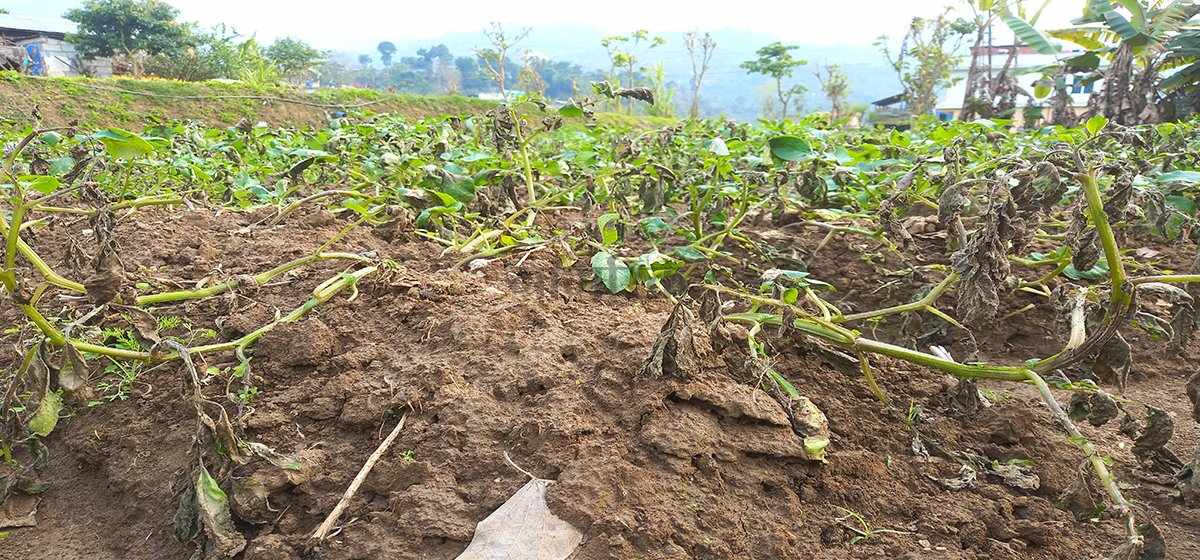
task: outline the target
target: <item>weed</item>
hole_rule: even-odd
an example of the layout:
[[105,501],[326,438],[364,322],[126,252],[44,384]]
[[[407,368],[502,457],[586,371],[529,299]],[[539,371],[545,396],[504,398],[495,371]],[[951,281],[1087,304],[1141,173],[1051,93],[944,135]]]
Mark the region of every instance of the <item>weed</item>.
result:
[[[850,540],[849,544],[854,545],[869,541],[881,535],[887,534],[904,535],[910,534],[910,532],[883,528],[878,528],[869,523],[864,516],[854,511],[838,506],[834,506],[844,514],[835,520],[848,530],[855,534]],[[853,524],[846,522],[853,519]]]
[[415,463],[415,450],[409,449],[400,453],[399,457],[401,464],[407,465],[410,464]]

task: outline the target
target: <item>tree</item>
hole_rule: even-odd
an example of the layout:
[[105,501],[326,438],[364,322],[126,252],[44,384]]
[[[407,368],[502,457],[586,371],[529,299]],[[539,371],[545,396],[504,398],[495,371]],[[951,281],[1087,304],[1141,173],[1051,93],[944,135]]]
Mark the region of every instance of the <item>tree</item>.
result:
[[188,31],[187,27],[177,22],[178,10],[160,0],[87,0],[82,7],[69,10],[63,17],[77,24],[77,32],[67,37],[82,58],[90,58],[120,55],[128,60],[135,75],[142,74],[141,56],[167,53],[185,46]]
[[366,67],[371,65],[373,61],[371,56],[367,54],[360,54],[357,59],[360,66]]
[[[642,53],[638,50],[644,42],[647,50],[655,48],[666,44],[666,40],[659,36],[651,37],[648,30],[641,29],[633,32],[628,35],[615,35],[602,38],[601,43],[608,53],[610,60],[610,66],[609,81],[616,81],[618,86],[621,85],[616,73],[617,68],[625,70],[625,82],[624,87],[632,88],[637,86],[636,69]],[[617,97],[616,102],[619,110],[621,101]],[[632,110],[634,100],[630,100],[630,109]]]
[[763,75],[774,79],[775,85],[775,93],[780,105],[779,110],[780,120],[786,120],[789,106],[794,96],[802,94],[807,89],[800,85],[795,85],[785,89],[783,85],[783,79],[791,77],[797,67],[807,64],[805,60],[793,58],[790,51],[797,49],[796,45],[785,45],[780,42],[775,42],[756,50],[757,59],[743,62],[740,67],[751,73]]
[[499,22],[493,22],[489,28],[484,30],[483,33],[490,43],[492,48],[484,49],[477,49],[476,54],[484,63],[487,71],[497,85],[501,98],[506,98],[506,86],[507,66],[510,62],[508,58],[509,51],[527,37],[531,30],[529,28],[525,28],[514,34],[507,32]]
[[547,86],[542,76],[541,68],[546,61],[529,51],[525,51],[523,58],[523,64],[519,72],[517,80],[517,86],[525,92],[534,92],[544,98]]
[[684,41],[692,67],[691,90],[691,105],[689,111],[689,118],[698,119],[700,111],[700,93],[704,77],[708,69],[712,55],[717,45],[714,39],[707,32],[700,36],[698,32],[689,32],[684,34]]
[[238,45],[237,66],[237,74],[236,78],[252,84],[260,85],[273,84],[277,83],[281,77],[280,68],[264,55],[264,51],[252,37]]
[[960,19],[951,20],[948,9],[934,19],[918,18],[913,19],[896,55],[892,56],[886,35],[879,37],[875,43],[895,72],[903,88],[905,98],[913,115],[930,114],[936,105],[938,91],[955,83],[951,73],[962,59],[958,54],[965,36],[975,30],[975,23]]
[[239,73],[240,57],[237,31],[223,24],[219,24],[206,31],[188,28],[183,47],[150,57],[147,62],[146,71],[156,76],[187,81],[197,81],[222,78],[229,79],[237,78]]
[[288,38],[279,38],[264,50],[264,56],[276,66],[283,77],[293,80],[303,78],[305,74],[320,65],[323,57],[322,53],[304,42],[296,39]]
[[381,56],[380,60],[384,66],[390,66],[392,63],[392,57],[397,51],[396,45],[388,41],[383,41],[378,44],[377,49]]
[[461,92],[462,82],[461,76],[454,64],[454,58],[448,53],[444,56],[438,57],[433,69],[435,79],[441,93],[452,95],[456,95]]
[[821,85],[822,90],[831,105],[831,115],[834,120],[845,115],[847,98],[849,94],[849,84],[847,74],[837,65],[828,65],[824,65],[824,75],[819,69],[816,76]]

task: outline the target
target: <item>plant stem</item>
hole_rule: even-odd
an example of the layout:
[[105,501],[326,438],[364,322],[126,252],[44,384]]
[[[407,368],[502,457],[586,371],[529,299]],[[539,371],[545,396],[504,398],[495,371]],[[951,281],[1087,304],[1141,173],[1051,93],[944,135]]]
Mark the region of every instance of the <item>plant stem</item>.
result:
[[835,317],[834,322],[839,322],[855,321],[895,314],[932,309],[935,302],[952,285],[959,279],[959,275],[956,271],[951,273],[919,300],[914,302],[871,311]]
[[1130,541],[1140,543],[1141,537],[1136,532],[1133,512],[1131,507],[1122,494],[1113,475],[1092,443],[1084,437],[1058,403],[1049,387],[1041,376],[1031,370],[1025,370],[1026,377],[1036,387],[1040,395],[1052,414],[1077,444],[1084,453],[1097,477],[1119,513],[1125,516],[1126,530]]
[[[160,205],[177,205],[183,202],[182,197],[171,195],[153,195],[115,203],[108,205],[108,209],[115,210]],[[86,216],[96,215],[97,210],[80,208],[48,206],[39,204],[34,206],[33,210],[39,212],[67,214]]]
[[[230,280],[204,288],[192,290],[183,290],[140,296],[136,298],[135,305],[144,306],[164,303],[206,298],[221,294],[237,287],[241,283],[237,280]],[[275,278],[281,275],[313,262],[322,260],[343,259],[353,260],[361,262],[371,262],[367,258],[353,253],[332,252],[328,253],[315,253],[298,258],[261,273],[252,277],[255,284],[261,288]]]
[[[961,379],[988,379],[1019,382],[1027,380],[1026,368],[1018,366],[1005,366],[982,364],[964,364],[915,350],[858,336],[856,332],[825,325],[810,319],[794,319],[793,328],[808,334],[819,337],[843,348],[858,352],[866,352],[888,356],[947,373]],[[782,324],[781,316],[763,313],[726,314],[725,319],[743,322],[776,325]]]
[[1109,269],[1113,302],[1118,305],[1124,306],[1129,304],[1131,295],[1125,291],[1124,285],[1126,278],[1124,267],[1114,233],[1104,211],[1104,205],[1100,194],[1097,180],[1093,172],[1088,169],[1077,174],[1088,204],[1088,212],[1101,242]]
[[1131,284],[1138,285],[1148,283],[1200,283],[1200,274],[1187,274],[1185,275],[1164,275],[1139,277],[1131,280]]

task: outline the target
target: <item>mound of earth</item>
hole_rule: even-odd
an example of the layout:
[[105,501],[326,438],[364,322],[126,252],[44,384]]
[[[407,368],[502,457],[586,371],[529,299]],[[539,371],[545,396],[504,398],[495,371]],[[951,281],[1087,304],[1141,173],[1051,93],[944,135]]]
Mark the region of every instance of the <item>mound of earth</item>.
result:
[[[590,288],[584,263],[565,271],[551,250],[491,262],[470,273],[430,242],[356,229],[334,249],[371,252],[396,264],[389,272],[364,279],[353,299],[344,292],[300,321],[272,331],[253,347],[252,379],[257,391],[239,415],[246,438],[299,457],[303,468],[289,477],[268,463],[236,468],[227,487],[257,489],[259,500],[236,501],[237,528],[248,538],[245,560],[453,558],[470,542],[475,526],[527,481],[504,457],[538,477],[552,479],[548,506],[585,534],[575,559],[889,558],[936,559],[1071,559],[1102,557],[1123,540],[1121,522],[1087,506],[1079,452],[1058,429],[1034,392],[1018,385],[986,385],[991,405],[966,412],[955,404],[956,380],[886,358],[872,362],[892,405],[878,402],[857,372],[792,333],[771,334],[775,364],[826,415],[832,432],[826,462],[810,460],[779,403],[743,372],[737,340],[705,340],[698,360],[676,375],[648,375],[641,369],[673,307],[661,296],[603,294]],[[193,549],[174,538],[174,481],[187,469],[196,420],[175,362],[145,369],[122,400],[75,408],[48,440],[49,464],[38,476],[51,485],[37,503],[37,527],[9,530],[0,543],[0,559],[188,558]],[[265,215],[194,209],[184,213],[151,209],[119,223],[115,235],[130,277],[186,282],[256,273],[315,250],[345,224],[325,212],[293,217],[278,226],[259,225]],[[243,334],[302,303],[314,287],[341,269],[334,263],[299,270],[263,288],[153,310],[154,314],[187,317],[195,328],[212,328],[224,340]],[[1114,462],[1141,515],[1158,523],[1174,558],[1200,558],[1200,512],[1178,505],[1160,486],[1129,476],[1136,466],[1127,441],[1112,424],[1086,432]],[[1135,339],[1135,348],[1154,369],[1134,378],[1125,395],[1187,419],[1191,409],[1181,386],[1196,364],[1195,344],[1180,357],[1150,356],[1163,350]],[[910,301],[920,281],[899,282],[891,294],[867,293],[863,261],[849,256],[815,261],[812,274],[836,285],[846,304]],[[992,357],[1058,347],[1046,315],[1028,314],[999,325],[979,346]],[[405,413],[407,425],[350,503],[334,536],[315,549],[308,540],[374,449]],[[66,239],[86,236],[83,223],[58,222],[26,236],[54,267],[74,276]],[[1197,453],[1195,423],[1179,421],[1174,442],[1181,457]],[[854,255],[853,240],[834,240],[826,255]],[[965,472],[962,457],[977,458],[991,468]],[[812,237],[796,235],[795,247],[813,247]],[[65,298],[48,306],[53,311],[76,303]],[[4,322],[17,323],[6,307]]]

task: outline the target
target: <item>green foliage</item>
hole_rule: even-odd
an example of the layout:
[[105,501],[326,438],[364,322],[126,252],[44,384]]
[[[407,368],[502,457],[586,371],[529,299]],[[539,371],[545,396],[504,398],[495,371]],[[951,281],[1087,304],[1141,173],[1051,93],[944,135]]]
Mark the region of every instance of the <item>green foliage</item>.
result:
[[377,50],[380,54],[380,60],[384,66],[390,66],[394,55],[397,51],[396,45],[389,41],[382,41],[377,45]]
[[1006,13],[1000,17],[1010,29],[1014,32],[1021,42],[1032,47],[1038,52],[1042,54],[1056,54],[1060,51],[1060,47],[1052,42],[1043,34],[1027,22],[1020,18],[1011,14]]
[[136,134],[120,129],[113,129],[100,130],[91,136],[100,141],[111,156],[121,159],[131,159],[147,155],[153,151],[153,147],[147,140]]
[[789,108],[793,97],[803,94],[806,88],[797,84],[787,88],[783,84],[784,79],[792,77],[796,68],[805,65],[807,61],[793,57],[790,52],[800,47],[793,45],[785,45],[780,42],[775,42],[760,48],[756,51],[757,59],[742,62],[740,67],[753,74],[760,74],[774,79],[777,99],[780,103],[780,120],[786,120]]
[[90,58],[118,55],[130,56],[140,52],[154,55],[177,50],[184,44],[187,33],[186,28],[175,20],[179,11],[161,0],[88,0],[80,7],[69,10],[63,17],[77,24],[77,32],[67,37],[82,57]]
[[849,78],[839,65],[826,65],[824,76],[818,71],[817,76],[821,84],[821,88],[831,106],[831,116],[836,119],[847,115],[847,100],[850,90]]
[[161,77],[189,81],[197,81],[221,78],[232,79],[238,75],[239,57],[237,32],[223,25],[218,25],[206,31],[188,28],[183,48],[174,49],[155,55],[148,60],[146,69],[149,74]]
[[305,78],[321,61],[323,54],[304,42],[293,38],[281,38],[276,40],[262,52],[266,59],[272,62],[283,77],[291,79]]
[[[646,29],[640,29],[628,34],[607,36],[601,39],[601,46],[605,49],[610,61],[610,68],[606,79],[617,87],[633,88],[639,86],[644,80],[638,69],[645,70],[639,66],[651,50],[667,44],[665,38],[655,35],[651,35]],[[615,107],[619,112],[622,107],[619,99],[614,99]],[[633,106],[632,100],[629,105],[629,112],[633,111]],[[623,75],[619,74],[618,70],[624,70]]]
[[794,136],[785,136],[772,137],[768,142],[772,156],[784,161],[798,161],[809,155],[812,151],[811,147],[804,139]]
[[906,101],[912,114],[918,116],[931,113],[937,100],[937,92],[957,82],[952,73],[962,60],[959,52],[964,38],[975,30],[975,23],[960,19],[951,19],[949,9],[935,18],[913,18],[897,52],[893,57],[887,36],[881,36],[876,43],[895,72],[903,88]]
[[264,50],[260,48],[255,39],[251,38],[238,45],[237,62],[237,78],[253,85],[264,85],[277,83],[282,77],[282,73],[279,67],[264,54]]
[[48,436],[54,429],[59,421],[60,415],[64,405],[61,392],[57,391],[51,391],[46,393],[40,402],[34,415],[29,421],[29,428],[31,432],[39,436],[44,437]]
[[591,260],[592,269],[596,276],[611,293],[619,293],[626,290],[629,286],[632,275],[627,264],[617,257],[609,253],[601,251],[596,253]]

